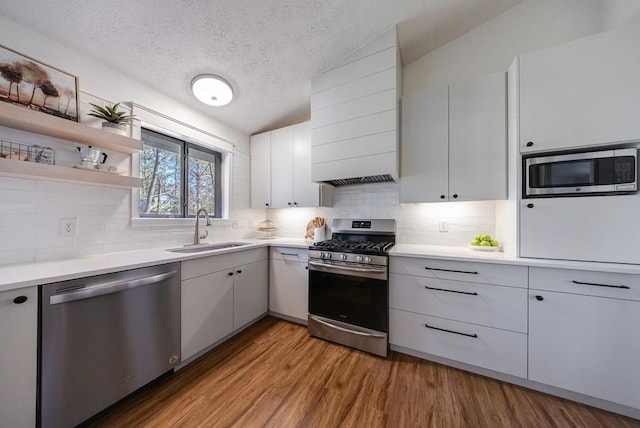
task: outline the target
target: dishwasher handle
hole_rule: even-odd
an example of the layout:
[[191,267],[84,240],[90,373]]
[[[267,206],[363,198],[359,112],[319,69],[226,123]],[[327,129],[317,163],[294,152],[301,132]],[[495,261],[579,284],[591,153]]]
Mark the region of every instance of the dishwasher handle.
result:
[[78,290],[62,294],[54,295],[50,297],[50,304],[52,305],[96,297],[152,284],[163,281],[176,275],[178,271],[172,271],[164,273],[146,277],[108,282],[95,285]]

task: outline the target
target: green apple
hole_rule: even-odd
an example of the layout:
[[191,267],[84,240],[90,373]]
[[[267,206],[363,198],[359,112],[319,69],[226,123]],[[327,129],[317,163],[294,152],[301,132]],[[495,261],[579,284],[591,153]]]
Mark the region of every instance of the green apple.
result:
[[492,247],[497,247],[499,246],[499,242],[496,240],[491,240],[490,243]]
[[481,241],[480,244],[480,246],[484,246],[486,247],[491,246],[491,242],[489,241]]
[[482,234],[484,235],[481,235],[480,241],[486,241],[490,242],[492,239],[492,237],[491,236],[487,234]]
[[480,241],[483,239],[481,239],[483,235],[484,234],[478,234],[474,239],[475,240]]
[[479,246],[481,242],[480,240],[476,239],[470,243],[470,245]]

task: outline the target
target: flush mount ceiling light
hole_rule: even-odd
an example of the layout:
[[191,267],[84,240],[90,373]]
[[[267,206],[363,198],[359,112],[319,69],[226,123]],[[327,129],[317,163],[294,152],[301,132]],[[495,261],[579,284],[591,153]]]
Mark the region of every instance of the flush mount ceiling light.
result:
[[211,74],[203,74],[195,77],[191,82],[191,88],[195,97],[202,102],[208,105],[215,106],[223,106],[229,103],[233,98],[233,90],[230,84],[224,79],[218,76]]

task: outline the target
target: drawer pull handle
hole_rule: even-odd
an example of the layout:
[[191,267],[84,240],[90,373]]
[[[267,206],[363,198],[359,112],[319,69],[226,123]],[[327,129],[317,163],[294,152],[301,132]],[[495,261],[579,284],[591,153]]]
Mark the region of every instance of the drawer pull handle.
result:
[[13,302],[15,304],[20,304],[24,303],[28,300],[27,296],[19,296],[15,298],[14,297]]
[[425,324],[425,327],[436,330],[451,333],[460,335],[473,338],[478,338],[477,334],[472,334],[459,332],[447,329],[440,328],[438,327],[434,327],[427,324]]
[[580,285],[586,285],[604,287],[611,288],[626,289],[630,289],[630,287],[629,286],[621,285],[611,285],[594,283],[582,282],[573,280],[572,283]]
[[440,271],[447,272],[457,273],[472,274],[476,275],[479,273],[476,271],[469,271],[453,270],[447,269],[433,268],[426,266],[425,265],[425,269],[428,270]]
[[290,256],[299,257],[299,254],[293,253],[281,253],[282,256]]
[[478,296],[478,293],[476,292],[468,292],[453,290],[439,288],[431,287],[427,286],[425,286],[425,289],[454,293],[468,295]]

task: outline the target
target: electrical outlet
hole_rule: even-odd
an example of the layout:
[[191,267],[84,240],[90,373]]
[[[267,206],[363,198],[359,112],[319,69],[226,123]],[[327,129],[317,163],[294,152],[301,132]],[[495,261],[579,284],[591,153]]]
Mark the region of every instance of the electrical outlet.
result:
[[77,218],[60,218],[59,223],[59,236],[66,237],[73,237],[77,235]]
[[440,220],[439,223],[439,232],[448,232],[449,230],[449,222],[445,220]]

